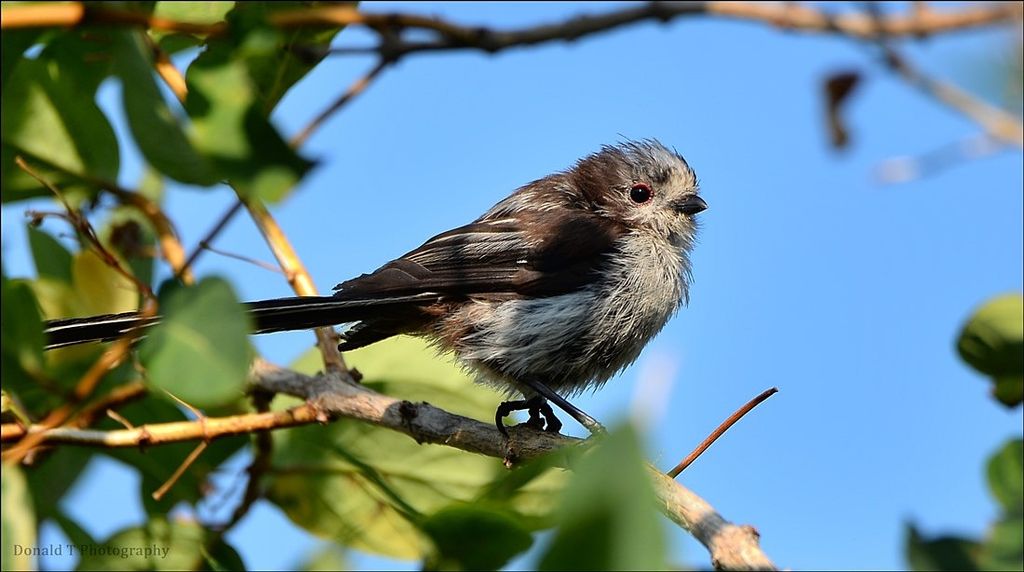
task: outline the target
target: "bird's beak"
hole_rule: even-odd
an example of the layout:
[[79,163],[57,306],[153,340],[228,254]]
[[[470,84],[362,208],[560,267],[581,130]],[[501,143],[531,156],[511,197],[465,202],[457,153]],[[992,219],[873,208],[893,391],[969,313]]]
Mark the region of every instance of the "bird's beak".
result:
[[687,215],[694,215],[707,209],[708,205],[704,199],[696,195],[690,195],[674,204],[675,210],[680,213]]

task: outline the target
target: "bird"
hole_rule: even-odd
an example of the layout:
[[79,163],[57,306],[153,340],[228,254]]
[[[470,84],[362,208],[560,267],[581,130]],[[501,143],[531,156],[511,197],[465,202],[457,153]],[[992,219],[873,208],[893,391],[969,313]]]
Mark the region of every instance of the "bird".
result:
[[[495,414],[495,426],[507,437],[504,419],[514,411],[529,411],[527,425],[556,433],[563,427],[549,404],[554,403],[592,432],[601,425],[566,399],[597,388],[636,360],[644,347],[688,301],[692,278],[690,257],[700,224],[696,216],[709,206],[700,195],[697,177],[683,156],[653,138],[609,144],[575,162],[568,168],[523,185],[472,222],[435,235],[420,246],[368,273],[337,284],[333,296],[304,296],[247,302],[257,334],[350,324],[340,335],[342,351],[357,349],[402,333],[426,338],[437,350],[453,353],[476,380],[505,394]],[[51,320],[44,325],[48,349],[87,342],[113,340],[136,328],[149,328],[161,319],[130,313]]]

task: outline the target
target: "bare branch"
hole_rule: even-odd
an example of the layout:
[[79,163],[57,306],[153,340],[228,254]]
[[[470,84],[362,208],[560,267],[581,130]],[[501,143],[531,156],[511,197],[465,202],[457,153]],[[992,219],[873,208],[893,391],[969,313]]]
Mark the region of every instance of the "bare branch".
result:
[[296,148],[302,146],[312,134],[316,130],[333,115],[363,92],[391,62],[383,57],[373,68],[355,82],[334,102],[318,115],[291,140],[290,144]]
[[670,478],[675,478],[714,443],[723,434],[744,416],[761,403],[779,391],[776,387],[772,387],[752,399],[736,411],[722,423],[684,459],[672,469],[666,473]]
[[236,201],[220,218],[206,235],[199,242],[195,249],[185,262],[183,266],[183,271],[192,268],[195,262],[204,250],[212,250],[211,245],[216,236],[224,229],[231,220],[241,209],[243,205],[240,201]]
[[160,501],[193,463],[198,459],[201,454],[208,446],[208,441],[201,441],[178,467],[170,477],[155,491],[150,495],[154,500]]
[[1013,114],[985,102],[954,85],[930,77],[913,67],[906,58],[899,54],[890,46],[886,46],[886,62],[890,68],[901,76],[905,81],[977,123],[992,137],[1010,145],[1024,149],[1024,123]]

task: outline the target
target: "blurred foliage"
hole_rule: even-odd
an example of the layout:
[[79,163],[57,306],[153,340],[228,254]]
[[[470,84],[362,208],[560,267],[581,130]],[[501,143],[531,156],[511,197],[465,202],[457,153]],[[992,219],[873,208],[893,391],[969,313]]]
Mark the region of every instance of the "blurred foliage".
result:
[[961,332],[957,345],[960,356],[976,370],[990,377],[994,385],[993,394],[999,401],[1008,406],[1018,406],[1024,399],[1024,295],[1010,294],[995,298],[982,306],[970,319]]
[[[986,471],[989,490],[999,506],[999,516],[990,526],[984,538],[976,539],[949,535],[926,539],[913,524],[907,524],[907,558],[912,569],[921,571],[942,570],[1024,570],[1024,438],[1012,438],[988,460]],[[962,358],[977,371],[991,378],[994,384],[992,396],[1006,407],[1020,407],[1024,393],[1024,295],[1011,294],[997,297],[985,303],[969,318],[957,341],[957,348]]]

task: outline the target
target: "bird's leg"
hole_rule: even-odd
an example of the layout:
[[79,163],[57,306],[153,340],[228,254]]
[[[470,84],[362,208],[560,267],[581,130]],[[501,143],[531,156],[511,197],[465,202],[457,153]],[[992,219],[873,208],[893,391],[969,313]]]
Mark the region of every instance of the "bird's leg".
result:
[[[562,423],[555,415],[550,405],[544,397],[538,395],[531,398],[527,401],[532,403],[530,410],[530,420],[528,424],[538,429],[543,429],[548,432],[558,433],[562,427]],[[546,428],[544,424],[546,420]]]
[[[541,396],[535,396],[525,401],[528,405],[529,419],[523,424],[537,430],[544,430],[547,415],[542,415],[546,402]],[[547,408],[550,412],[550,407]]]
[[533,405],[529,400],[514,400],[500,403],[495,414],[495,425],[504,437],[508,438],[507,428],[502,420],[515,411],[526,410],[530,410],[530,420],[528,424],[534,422]]
[[[593,434],[604,433],[605,429],[599,422],[581,410],[570,403],[544,384],[533,380],[525,379],[520,379],[519,382],[533,390],[541,396],[552,402],[582,425]],[[550,418],[554,418],[553,414]]]

